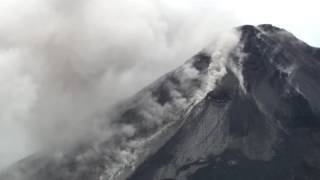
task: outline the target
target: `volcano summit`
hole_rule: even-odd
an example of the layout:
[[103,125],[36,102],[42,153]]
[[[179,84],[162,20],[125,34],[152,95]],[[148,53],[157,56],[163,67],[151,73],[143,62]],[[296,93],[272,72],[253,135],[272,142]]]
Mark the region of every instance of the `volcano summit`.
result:
[[212,44],[187,61],[184,65],[169,73],[141,91],[137,95],[118,106],[111,126],[119,131],[110,138],[85,143],[61,152],[41,152],[22,160],[7,170],[0,176],[0,180],[171,180],[320,180],[320,49],[309,46],[285,30],[266,24],[257,26],[245,25],[223,35]]

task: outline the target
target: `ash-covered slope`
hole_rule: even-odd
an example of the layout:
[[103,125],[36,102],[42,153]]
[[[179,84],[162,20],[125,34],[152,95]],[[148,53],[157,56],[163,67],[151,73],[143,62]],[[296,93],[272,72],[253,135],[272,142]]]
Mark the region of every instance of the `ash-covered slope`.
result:
[[117,130],[113,135],[60,152],[46,152],[34,155],[20,162],[0,176],[0,180],[119,180],[125,179],[132,180],[206,180],[210,179],[227,180],[320,180],[320,50],[309,46],[296,38],[288,32],[270,25],[238,27],[236,33],[229,33],[217,40],[209,47],[189,60],[184,65],[163,77],[117,108],[113,121],[108,127]]
[[[183,65],[175,70],[167,74],[149,86],[142,90],[132,98],[122,103],[116,107],[105,117],[101,115],[102,122],[93,121],[92,123],[99,124],[100,129],[97,129],[96,139],[88,138],[90,141],[79,142],[62,148],[51,147],[45,151],[37,153],[25,159],[20,161],[10,168],[1,173],[0,180],[97,180],[117,180],[125,179],[133,172],[136,167],[148,157],[152,155],[175,134],[195,105],[199,103],[206,95],[209,91],[215,87],[217,82],[226,72],[225,64],[231,51],[238,43],[238,32],[232,31],[224,34],[210,45],[216,49],[209,56],[205,53],[201,53],[192,58]],[[211,61],[211,56],[215,57],[217,61]]]
[[155,154],[141,165],[129,179],[134,180],[172,180],[176,179],[201,180],[291,180],[320,180],[320,64],[319,49],[313,48],[302,42],[286,31],[269,25],[261,25],[257,27],[251,26],[244,26],[239,28],[242,34],[238,47],[233,50],[226,66],[228,71],[219,82],[216,88],[210,92],[195,106],[182,126],[172,138]]

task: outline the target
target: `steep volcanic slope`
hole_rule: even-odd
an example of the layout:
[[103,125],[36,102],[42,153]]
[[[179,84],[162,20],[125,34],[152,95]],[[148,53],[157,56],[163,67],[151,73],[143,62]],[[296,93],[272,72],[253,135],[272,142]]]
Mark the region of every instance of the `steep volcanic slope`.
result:
[[[225,33],[210,46],[215,49],[209,56],[205,53],[200,53],[175,70],[167,74],[148,87],[144,89],[131,99],[124,102],[113,110],[113,114],[101,119],[106,121],[92,123],[99,123],[101,128],[97,133],[98,139],[69,146],[63,149],[55,149],[35,154],[19,162],[0,175],[0,180],[89,180],[100,179],[98,180],[124,179],[128,177],[138,165],[155,152],[175,134],[195,105],[204,98],[209,91],[215,87],[217,82],[226,72],[225,64],[227,60],[231,50],[235,48],[238,42],[239,38],[237,30]],[[215,57],[216,61],[211,61],[211,56]]]
[[238,47],[234,50],[227,66],[227,72],[217,87],[207,94],[205,98],[194,107],[183,125],[175,135],[157,153],[142,164],[129,179],[134,180],[172,180],[176,179],[203,180],[213,179],[224,180],[320,180],[320,77],[320,65],[319,50],[311,47],[302,42],[286,31],[269,25],[261,25],[257,27],[245,26],[238,28],[242,33]]
[[232,33],[218,40],[212,45],[189,60],[182,66],[163,77],[118,107],[112,122],[107,124],[108,129],[113,129],[117,132],[93,142],[86,142],[65,151],[43,152],[21,161],[0,176],[0,180],[108,180],[116,179],[141,180],[206,180],[210,179],[229,180],[320,180],[320,50],[307,45],[286,31],[270,25],[244,26],[238,28],[236,33]]

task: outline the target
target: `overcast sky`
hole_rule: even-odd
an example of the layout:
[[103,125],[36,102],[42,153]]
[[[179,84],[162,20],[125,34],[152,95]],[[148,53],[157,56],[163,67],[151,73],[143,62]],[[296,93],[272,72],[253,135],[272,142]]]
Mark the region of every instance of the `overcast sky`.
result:
[[270,0],[266,1],[256,0],[219,0],[217,6],[218,7],[227,10],[237,18],[240,24],[253,24],[270,23],[283,28],[291,32],[304,41],[314,46],[320,47],[320,13],[319,9],[320,5],[320,0]]
[[[320,47],[320,13],[319,9],[320,5],[320,1],[316,0],[270,0],[266,1],[256,0],[192,0],[195,6],[201,6],[209,9],[211,8],[215,8],[221,9],[225,11],[236,20],[238,25],[245,24],[262,24],[269,23],[284,28],[293,33],[301,39],[311,45]],[[172,0],[178,2],[183,2],[183,0]]]
[[[320,47],[320,25],[319,0],[305,0],[301,1],[289,0],[271,0],[267,1],[249,0],[72,0],[0,0],[0,158],[0,169],[5,166],[33,151],[34,141],[44,146],[44,142],[54,141],[55,131],[52,127],[68,124],[72,127],[82,122],[70,122],[69,119],[81,119],[85,116],[90,116],[95,113],[125,97],[129,96],[163,74],[183,63],[189,57],[199,50],[221,31],[242,24],[255,24],[270,23],[286,29],[311,45]],[[86,125],[71,129],[60,130],[61,139],[70,136],[70,132],[82,130]],[[69,88],[66,93],[64,88]],[[86,103],[90,104],[89,109]]]

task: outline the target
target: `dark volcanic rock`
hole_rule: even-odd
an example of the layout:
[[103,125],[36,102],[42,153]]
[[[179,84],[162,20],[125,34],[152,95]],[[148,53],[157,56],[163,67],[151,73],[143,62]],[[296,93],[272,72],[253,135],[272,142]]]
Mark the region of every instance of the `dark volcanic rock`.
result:
[[[209,95],[195,107],[186,121],[173,138],[155,154],[141,165],[129,179],[132,180],[173,179],[204,180],[212,179],[227,180],[316,180],[320,179],[320,146],[319,142],[320,126],[319,105],[320,99],[320,67],[318,49],[311,47],[297,39],[292,35],[284,30],[270,25],[261,25],[257,27],[247,25],[239,28],[242,33],[240,42],[245,58],[241,59],[244,90],[242,89],[237,77],[230,70],[217,87]],[[240,56],[235,55],[232,60],[240,62]],[[317,133],[317,138],[312,137]]]
[[209,54],[205,52],[201,52],[199,53],[195,56],[194,56],[193,60],[194,59],[193,65],[198,71],[202,72],[206,70],[207,70],[208,67],[211,61],[211,57],[210,54]]
[[[228,52],[227,61],[223,67],[213,65],[219,61],[217,54],[207,51],[203,51],[196,55],[182,67],[168,74],[130,100],[114,120],[115,127],[130,126],[128,130],[97,146],[89,143],[82,148],[76,148],[58,159],[52,154],[37,154],[27,159],[23,160],[4,175],[0,176],[0,180],[91,180],[95,179],[104,180],[118,179],[137,180],[320,180],[320,50],[304,43],[285,30],[266,24],[257,26],[246,25],[236,28],[240,33],[240,41]],[[119,176],[109,176],[117,167],[123,167]],[[147,145],[127,146],[142,141],[147,141]],[[117,152],[124,152],[128,159],[119,158]],[[210,73],[223,74],[217,78],[209,78]],[[21,179],[13,177],[18,170]],[[207,91],[201,91],[208,88],[208,84],[215,84]],[[130,128],[135,128],[130,134]],[[153,137],[152,141],[147,138]]]

